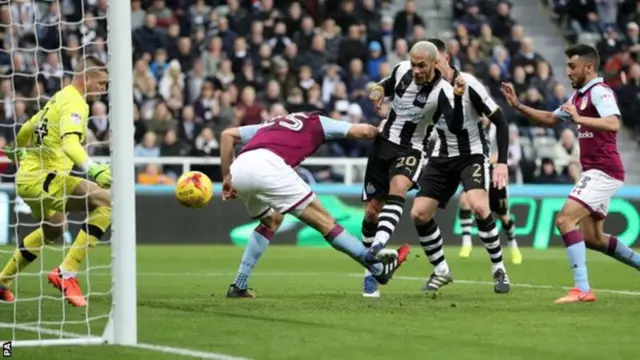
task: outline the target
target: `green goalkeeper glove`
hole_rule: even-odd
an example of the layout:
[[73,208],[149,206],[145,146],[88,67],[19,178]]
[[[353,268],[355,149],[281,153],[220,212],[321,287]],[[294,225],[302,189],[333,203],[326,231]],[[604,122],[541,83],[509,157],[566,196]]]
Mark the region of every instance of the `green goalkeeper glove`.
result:
[[17,149],[11,145],[7,145],[1,149],[4,151],[5,156],[15,164],[17,165],[22,159],[26,153],[26,151],[22,149]]
[[105,189],[109,189],[111,187],[112,179],[110,168],[108,164],[99,164],[95,163],[89,166],[88,172],[89,176],[101,187]]

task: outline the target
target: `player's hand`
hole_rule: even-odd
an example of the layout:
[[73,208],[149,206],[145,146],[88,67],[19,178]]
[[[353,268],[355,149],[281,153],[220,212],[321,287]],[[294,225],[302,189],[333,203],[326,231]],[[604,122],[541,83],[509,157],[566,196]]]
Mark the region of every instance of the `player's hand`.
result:
[[572,104],[568,102],[564,104],[563,104],[560,109],[570,115],[572,120],[576,123],[579,118],[579,115],[575,106],[575,105]]
[[230,175],[226,175],[223,180],[222,191],[222,199],[223,201],[236,199],[237,195],[237,191],[233,188]]
[[505,98],[508,104],[512,107],[518,109],[520,106],[520,102],[513,86],[511,83],[504,82],[502,83],[501,84],[501,91]]
[[501,189],[505,188],[508,182],[508,169],[507,164],[499,163],[494,166],[493,171],[493,184],[497,189]]
[[460,76],[458,76],[455,81],[454,86],[454,90],[455,94],[461,96],[465,93],[466,89],[466,81]]
[[100,164],[94,163],[89,167],[88,174],[98,185],[104,189],[110,189],[112,182],[112,178],[109,165],[107,164]]
[[369,95],[369,98],[372,102],[376,111],[379,115],[383,111],[382,107],[384,100],[384,89],[381,85],[377,84],[376,84],[371,87]]
[[6,145],[3,149],[4,152],[6,157],[10,159],[12,162],[17,163],[21,160],[25,153],[25,150],[19,149],[17,149],[10,145]]

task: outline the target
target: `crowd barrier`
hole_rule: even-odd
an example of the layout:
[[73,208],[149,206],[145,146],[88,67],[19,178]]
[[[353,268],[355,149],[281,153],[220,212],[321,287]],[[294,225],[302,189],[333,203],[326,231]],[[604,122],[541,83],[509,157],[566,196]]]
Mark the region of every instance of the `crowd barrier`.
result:
[[[241,201],[228,201],[223,203],[217,195],[204,209],[188,209],[180,206],[175,200],[172,186],[138,186],[136,190],[137,224],[137,239],[139,244],[232,244],[243,246],[257,223],[249,218]],[[554,225],[555,216],[562,206],[571,186],[513,185],[510,190],[511,211],[516,223],[516,232],[520,245],[544,250],[550,246],[559,246],[563,243]],[[359,234],[365,207],[361,201],[361,187],[356,185],[319,184],[312,187],[319,199],[342,226],[353,234]],[[605,230],[615,235],[626,244],[634,246],[640,234],[640,186],[627,186],[620,189],[611,203]],[[16,212],[12,202],[14,196],[13,185],[5,184],[0,189],[0,223],[0,243],[5,243],[25,235],[38,225],[28,214]],[[273,243],[280,244],[321,247],[328,246],[322,236],[288,214]],[[437,213],[436,219],[442,231],[446,245],[458,245],[461,231],[457,216],[458,206],[453,198],[447,208]],[[404,215],[391,241],[395,243],[412,242],[417,238],[409,216],[411,201],[407,202]],[[70,218],[76,223],[69,227],[74,233],[84,218],[73,214]],[[215,184],[215,193],[220,194],[220,184]]]

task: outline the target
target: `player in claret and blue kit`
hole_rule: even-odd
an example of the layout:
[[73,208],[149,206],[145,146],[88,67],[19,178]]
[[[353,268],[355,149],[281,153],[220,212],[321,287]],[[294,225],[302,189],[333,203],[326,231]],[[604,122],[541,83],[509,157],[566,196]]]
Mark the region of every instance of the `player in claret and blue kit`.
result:
[[[350,256],[373,274],[379,283],[386,284],[405,259],[409,252],[409,245],[403,245],[397,250],[387,250],[385,257],[371,258],[362,242],[344,230],[323,207],[311,189],[294,170],[304,159],[314,154],[323,143],[330,140],[347,138],[358,139],[374,139],[379,131],[373,126],[365,124],[351,124],[347,122],[334,120],[314,113],[293,113],[288,115],[276,117],[263,124],[227,129],[221,134],[221,165],[223,177],[223,200],[232,199],[238,196],[243,200],[251,217],[261,222],[251,235],[234,282],[228,289],[227,297],[255,297],[247,285],[250,274],[283,220],[283,214],[290,213],[321,233],[334,248]],[[234,147],[239,141],[245,144],[234,161]]]
[[635,269],[640,269],[640,255],[621,242],[615,236],[603,233],[603,226],[610,202],[615,193],[623,184],[625,171],[617,147],[617,133],[620,127],[620,112],[614,93],[597,74],[600,59],[597,50],[588,45],[580,44],[568,48],[565,52],[567,59],[567,73],[572,85],[576,90],[565,104],[553,112],[537,110],[520,103],[512,85],[507,83],[502,85],[502,91],[509,104],[522,113],[537,125],[553,127],[564,121],[571,121],[577,124],[582,172],[579,180],[571,192],[556,220],[556,225],[562,235],[566,247],[574,278],[575,287],[564,296],[556,300],[556,303],[595,302],[595,296],[589,284],[586,263],[586,247],[601,252]]

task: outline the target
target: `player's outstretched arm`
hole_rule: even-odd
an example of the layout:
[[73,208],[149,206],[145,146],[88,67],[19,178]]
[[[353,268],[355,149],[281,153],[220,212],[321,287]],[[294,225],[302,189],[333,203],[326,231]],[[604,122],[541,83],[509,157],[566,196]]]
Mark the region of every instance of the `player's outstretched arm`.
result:
[[348,122],[333,119],[323,116],[319,117],[325,136],[325,140],[331,140],[348,138],[349,139],[374,139],[379,134],[379,130],[375,126],[367,124],[352,124]]
[[508,159],[509,137],[509,126],[507,121],[501,109],[497,108],[488,118],[496,127],[496,139],[497,143],[498,151],[497,163],[507,164]]
[[16,148],[24,148],[30,145],[31,139],[35,131],[37,123],[38,117],[34,116],[23,124],[18,132],[16,136],[15,144]]
[[76,166],[84,171],[102,188],[110,188],[112,180],[111,176],[110,167],[106,164],[99,164],[94,162],[88,155],[81,143],[81,139],[86,130],[86,121],[88,117],[88,108],[84,100],[74,101],[64,102],[61,109],[60,126],[60,135],[62,138],[62,149],[65,154]]
[[107,189],[111,187],[112,179],[109,166],[108,164],[99,164],[92,161],[81,144],[79,134],[75,133],[68,133],[63,135],[63,150],[66,156],[73,161],[76,166],[87,172],[92,179],[101,187]]
[[379,133],[378,128],[372,125],[368,124],[355,124],[351,125],[346,135],[347,138],[352,139],[374,139]]
[[501,90],[509,105],[523,114],[534,124],[545,127],[555,127],[561,122],[561,118],[558,113],[547,111],[538,110],[522,104],[519,100],[511,83],[502,83]]
[[239,127],[229,128],[223,131],[221,135],[220,148],[220,153],[221,169],[223,180],[230,175],[230,167],[234,157],[236,144],[246,142],[253,137],[260,128],[260,125],[250,125]]

